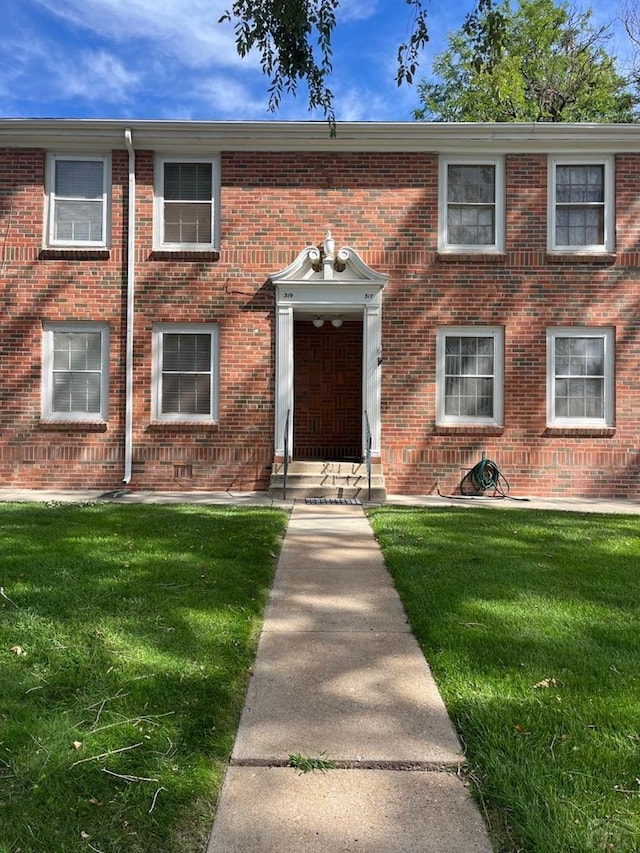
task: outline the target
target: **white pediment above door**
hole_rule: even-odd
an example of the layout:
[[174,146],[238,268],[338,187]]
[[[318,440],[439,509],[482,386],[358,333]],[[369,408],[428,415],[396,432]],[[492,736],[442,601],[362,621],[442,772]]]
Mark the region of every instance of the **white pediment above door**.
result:
[[367,285],[382,289],[389,277],[374,270],[365,263],[354,248],[344,247],[336,251],[329,231],[321,247],[309,246],[299,253],[291,264],[282,270],[271,275],[270,279],[274,285],[315,284],[329,283],[336,285]]

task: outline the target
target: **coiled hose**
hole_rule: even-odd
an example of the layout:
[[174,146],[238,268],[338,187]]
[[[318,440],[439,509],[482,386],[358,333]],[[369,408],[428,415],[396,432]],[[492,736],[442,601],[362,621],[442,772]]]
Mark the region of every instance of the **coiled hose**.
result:
[[[453,498],[476,497],[507,498],[510,487],[508,482],[499,469],[497,464],[483,455],[482,459],[464,476],[460,483],[460,495],[443,495],[437,486],[437,492],[440,497]],[[527,498],[511,498],[515,500],[530,500]],[[492,494],[486,495],[489,490],[493,490]]]
[[492,488],[494,491],[494,496],[506,497],[510,488],[507,480],[502,474],[494,461],[483,457],[465,476],[462,480],[460,486],[461,493],[466,495],[483,494]]

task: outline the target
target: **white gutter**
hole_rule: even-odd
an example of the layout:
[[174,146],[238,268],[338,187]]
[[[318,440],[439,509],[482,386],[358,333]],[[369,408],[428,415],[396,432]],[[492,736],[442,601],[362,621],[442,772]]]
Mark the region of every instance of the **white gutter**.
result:
[[135,152],[133,146],[131,129],[127,128],[124,133],[125,143],[129,156],[128,179],[128,232],[127,255],[127,293],[126,326],[125,381],[125,424],[124,447],[125,454],[123,483],[127,485],[131,480],[132,470],[133,422],[133,355],[134,333],[134,297],[135,275],[135,207],[136,203],[135,162]]
[[486,151],[495,154],[597,152],[601,154],[640,152],[640,125],[549,122],[535,123],[361,122],[337,122],[337,137],[330,138],[327,121],[272,122],[158,121],[123,119],[0,119],[0,147],[24,147],[83,152],[110,150],[122,147],[124,134],[128,131],[136,134],[136,146],[141,149],[167,154],[194,155],[222,151],[257,152],[414,152],[441,153]]

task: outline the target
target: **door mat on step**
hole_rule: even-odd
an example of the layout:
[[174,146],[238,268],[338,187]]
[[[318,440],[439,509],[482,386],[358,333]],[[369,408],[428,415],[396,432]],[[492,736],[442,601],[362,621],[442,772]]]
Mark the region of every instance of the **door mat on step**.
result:
[[309,497],[304,499],[306,504],[322,504],[345,505],[361,505],[361,501],[356,498],[333,498],[313,497]]

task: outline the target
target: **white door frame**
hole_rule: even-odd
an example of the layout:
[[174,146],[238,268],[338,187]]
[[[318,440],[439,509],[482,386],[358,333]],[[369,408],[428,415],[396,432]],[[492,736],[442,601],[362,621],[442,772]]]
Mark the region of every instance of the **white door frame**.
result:
[[381,451],[381,420],[380,415],[382,347],[382,290],[389,277],[370,269],[354,250],[346,247],[335,253],[329,234],[322,249],[312,246],[302,251],[290,266],[270,277],[276,292],[276,321],[275,432],[274,436],[275,458],[285,458],[285,430],[288,424],[287,445],[291,456],[293,444],[294,394],[294,369],[293,346],[294,315],[304,313],[311,323],[313,315],[328,320],[338,315],[352,319],[361,316],[363,323],[362,392],[362,455],[366,454],[366,429],[365,412],[368,419],[371,436],[371,456],[379,459]]

